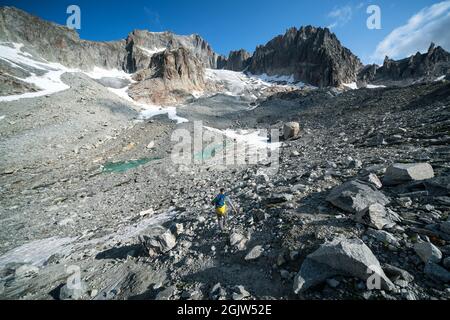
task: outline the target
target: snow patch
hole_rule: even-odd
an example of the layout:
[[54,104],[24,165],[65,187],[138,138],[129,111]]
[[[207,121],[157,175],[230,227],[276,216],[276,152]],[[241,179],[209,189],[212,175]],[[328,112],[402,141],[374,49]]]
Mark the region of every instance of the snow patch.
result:
[[137,103],[143,108],[140,115],[140,119],[143,120],[149,119],[158,115],[167,114],[168,118],[171,120],[176,121],[178,125],[179,124],[188,122],[190,121],[186,119],[178,116],[176,111],[176,107],[164,107],[145,104],[141,104]]
[[166,50],[168,48],[163,47],[159,48],[156,48],[150,49],[139,46],[137,47],[142,50],[148,57],[152,57],[154,54],[162,52]]
[[134,82],[131,77],[131,74],[129,74],[122,70],[114,69],[110,69],[110,70],[97,67],[94,67],[92,71],[86,72],[82,72],[91,78],[96,80],[104,78],[119,78],[129,80],[130,82]]
[[435,82],[438,82],[444,80],[446,77],[446,75],[443,75],[435,79]]
[[353,83],[343,84],[344,87],[354,90],[357,90],[358,88],[357,83],[355,82],[351,82]]
[[[275,83],[279,82],[283,82],[291,84],[295,84],[299,83],[295,81],[294,79],[294,75],[286,76],[281,75],[277,76],[270,76],[265,73],[264,73],[260,75],[251,75],[251,77],[257,78],[265,82],[275,82]],[[299,82],[300,83],[302,84],[303,83]]]
[[[24,78],[17,78],[23,81],[34,85],[43,90],[36,92],[31,92],[22,94],[6,96],[0,96],[0,102],[5,101],[14,101],[26,98],[34,98],[49,95],[69,89],[70,87],[61,80],[62,75],[67,72],[76,72],[76,70],[66,68],[66,67],[58,63],[52,63],[44,60],[40,61],[34,59],[31,54],[21,51],[23,44],[12,43],[13,48],[4,43],[0,43],[0,59],[6,62],[12,66],[29,72],[31,76]],[[45,75],[39,76],[25,69],[23,66],[29,67],[33,69],[37,69],[45,72]]]
[[240,130],[236,131],[230,129],[222,130],[210,127],[204,126],[204,128],[212,132],[220,134],[234,141],[239,144],[245,144],[249,146],[259,148],[257,149],[262,149],[266,148],[267,149],[274,150],[280,148],[281,144],[280,142],[274,143],[269,142],[269,138],[267,136],[263,136],[260,130]]
[[266,74],[260,75],[244,74],[246,73],[227,70],[206,69],[205,74],[206,79],[212,82],[218,83],[224,87],[224,94],[234,96],[247,96],[253,99],[257,100],[257,94],[263,90],[272,87],[277,87],[289,89],[297,89],[306,87],[306,85],[300,82],[295,82],[293,75],[289,76],[269,76]]
[[70,253],[71,249],[71,244],[75,238],[59,238],[53,237],[45,239],[33,241],[12,250],[0,257],[0,268],[5,266],[10,263],[19,263],[30,264],[37,267],[42,266],[53,254],[62,254],[62,255]]
[[146,120],[158,115],[167,114],[169,119],[177,122],[177,124],[188,122],[188,120],[184,118],[178,116],[176,111],[176,107],[165,107],[147,104],[138,102],[131,98],[128,94],[129,85],[125,87],[120,89],[108,88],[109,91],[123,99],[131,103],[140,109],[141,112],[139,116],[139,120]]
[[0,116],[0,121],[4,119],[5,119],[6,116],[2,115],[4,116]]
[[383,85],[379,85],[367,84],[366,88],[371,89],[381,88],[385,88],[387,87]]

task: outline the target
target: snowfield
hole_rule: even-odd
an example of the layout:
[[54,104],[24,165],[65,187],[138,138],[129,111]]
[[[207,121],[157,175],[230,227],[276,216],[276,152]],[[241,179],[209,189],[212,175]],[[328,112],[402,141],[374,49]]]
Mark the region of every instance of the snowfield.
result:
[[[43,90],[36,92],[32,92],[16,95],[4,96],[0,97],[0,101],[14,101],[26,98],[34,98],[52,94],[69,89],[70,87],[61,80],[62,75],[67,72],[75,72],[75,70],[67,68],[58,63],[53,63],[43,60],[41,61],[35,60],[31,54],[22,51],[23,44],[13,43],[11,47],[4,43],[0,43],[0,59],[8,63],[15,68],[21,69],[32,75],[26,78],[15,78],[34,85]],[[25,67],[27,67],[45,72],[45,75],[40,76],[28,71]]]

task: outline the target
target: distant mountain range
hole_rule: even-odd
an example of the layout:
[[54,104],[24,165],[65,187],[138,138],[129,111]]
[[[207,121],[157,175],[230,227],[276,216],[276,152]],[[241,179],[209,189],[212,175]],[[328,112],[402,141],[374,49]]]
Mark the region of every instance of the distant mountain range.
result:
[[[134,80],[143,83],[132,86],[133,95],[146,99],[145,95],[156,95],[156,91],[167,90],[178,93],[199,90],[207,85],[204,76],[204,68],[249,72],[254,75],[281,76],[291,77],[295,82],[301,82],[318,87],[339,87],[345,84],[358,84],[362,86],[372,83],[379,85],[406,84],[418,81],[430,81],[440,77],[448,76],[450,68],[450,54],[440,47],[432,45],[426,54],[419,53],[409,58],[397,61],[387,58],[381,67],[374,65],[364,66],[356,55],[342,45],[335,35],[328,29],[309,26],[289,29],[284,35],[277,36],[266,44],[257,47],[253,55],[244,50],[234,51],[227,57],[216,54],[208,43],[198,35],[181,36],[168,32],[157,33],[141,30],[132,31],[126,39],[109,42],[100,42],[81,40],[76,32],[60,25],[46,21],[13,7],[0,7],[0,41],[5,42],[23,44],[32,55],[53,62],[57,62],[67,67],[89,71],[95,67],[121,70],[134,75]],[[6,66],[0,60],[0,71],[5,74],[14,75],[19,71]],[[0,80],[6,83],[16,80],[3,76]]]

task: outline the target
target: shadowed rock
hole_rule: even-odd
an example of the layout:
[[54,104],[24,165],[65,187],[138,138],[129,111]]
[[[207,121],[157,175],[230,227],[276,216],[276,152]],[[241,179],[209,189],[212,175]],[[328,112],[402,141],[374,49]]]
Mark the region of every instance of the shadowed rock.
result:
[[365,281],[370,277],[379,277],[381,287],[378,289],[392,290],[395,286],[384,273],[379,262],[370,249],[359,239],[350,239],[338,238],[330,242],[326,242],[318,250],[308,256],[302,266],[294,282],[294,292],[299,293],[326,280],[328,278],[337,275],[351,276],[356,277]]
[[331,191],[326,200],[342,210],[355,214],[364,210],[373,204],[386,205],[391,201],[387,197],[374,186],[363,183],[357,180],[353,180],[345,183],[337,187]]

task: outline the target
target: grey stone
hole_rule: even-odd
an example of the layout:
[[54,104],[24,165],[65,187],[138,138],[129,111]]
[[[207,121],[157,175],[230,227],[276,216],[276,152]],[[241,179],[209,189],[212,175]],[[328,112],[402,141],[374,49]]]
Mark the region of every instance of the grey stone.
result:
[[285,140],[298,137],[300,133],[300,124],[297,122],[287,122],[289,123],[285,123],[283,129],[283,135]]
[[434,178],[434,173],[433,169],[431,165],[427,163],[405,164],[401,164],[397,163],[387,168],[383,181],[383,183],[387,185],[394,185],[401,184],[413,181],[419,181]]
[[270,205],[278,204],[288,202],[293,200],[293,195],[285,193],[280,193],[282,194],[272,194],[269,198],[265,199],[265,204]]
[[390,219],[388,214],[384,206],[380,204],[376,203],[377,204],[372,204],[368,207],[366,209],[362,210],[355,215],[355,221],[380,230],[387,226],[388,227],[392,227],[396,223]]
[[266,220],[268,218],[268,214],[263,210],[259,209],[255,209],[252,213],[253,218],[254,222],[258,223],[259,222]]
[[445,233],[450,234],[450,221],[446,221],[440,224],[440,230]]
[[414,281],[414,276],[413,276],[408,272],[407,271],[397,267],[387,264],[383,265],[383,269],[386,275],[392,280],[397,280],[401,278],[402,279],[406,281],[410,282]]
[[422,261],[426,263],[430,261],[435,263],[439,263],[441,261],[442,257],[442,253],[436,246],[429,242],[419,242],[414,245],[414,249],[417,254],[421,259]]
[[35,275],[39,273],[39,268],[35,266],[31,265],[23,265],[16,269],[15,272],[15,276],[20,278],[21,277],[30,277]]
[[246,290],[245,289],[242,285],[241,285],[234,287],[234,291],[232,295],[232,299],[235,300],[242,300],[248,297],[250,297],[250,293]]
[[248,252],[249,253],[245,256],[245,260],[249,261],[250,260],[255,260],[259,258],[263,254],[264,250],[262,246],[258,245],[259,246],[256,246]]
[[372,237],[381,242],[390,244],[396,247],[399,247],[400,245],[399,241],[395,236],[388,232],[381,230],[376,230],[369,228],[366,232],[367,235]]
[[231,246],[236,248],[240,251],[242,251],[246,249],[246,245],[249,240],[243,235],[239,233],[235,232],[233,232],[230,236],[230,244]]
[[359,179],[364,182],[374,185],[377,189],[381,189],[382,187],[383,186],[381,181],[376,174],[372,173],[369,174],[360,178]]
[[340,282],[335,279],[331,278],[332,279],[327,279],[326,282],[328,285],[329,286],[333,288],[337,288],[340,284]]
[[177,291],[176,286],[169,286],[161,291],[156,295],[155,300],[169,300],[176,292]]
[[450,272],[437,264],[430,261],[426,264],[424,271],[425,274],[432,279],[438,282],[450,283]]
[[176,245],[176,239],[170,230],[166,230],[165,232],[161,233],[157,233],[153,235],[149,236],[144,235],[139,237],[142,244],[148,251],[151,256],[162,253],[166,253],[172,250]]
[[361,182],[357,180],[353,180],[345,183],[333,189],[328,196],[326,200],[342,210],[355,214],[367,208],[373,204],[387,205],[390,201],[387,197],[373,186]]
[[326,242],[315,252],[307,256],[301,268],[294,281],[294,292],[299,293],[326,280],[326,279],[336,275],[353,276],[361,279],[365,281],[372,275],[378,275],[380,280],[381,288],[379,289],[391,290],[396,287],[384,273],[379,262],[370,249],[359,239],[353,239],[337,238],[330,242]]
[[450,257],[446,257],[443,261],[443,265],[446,269],[450,269]]

